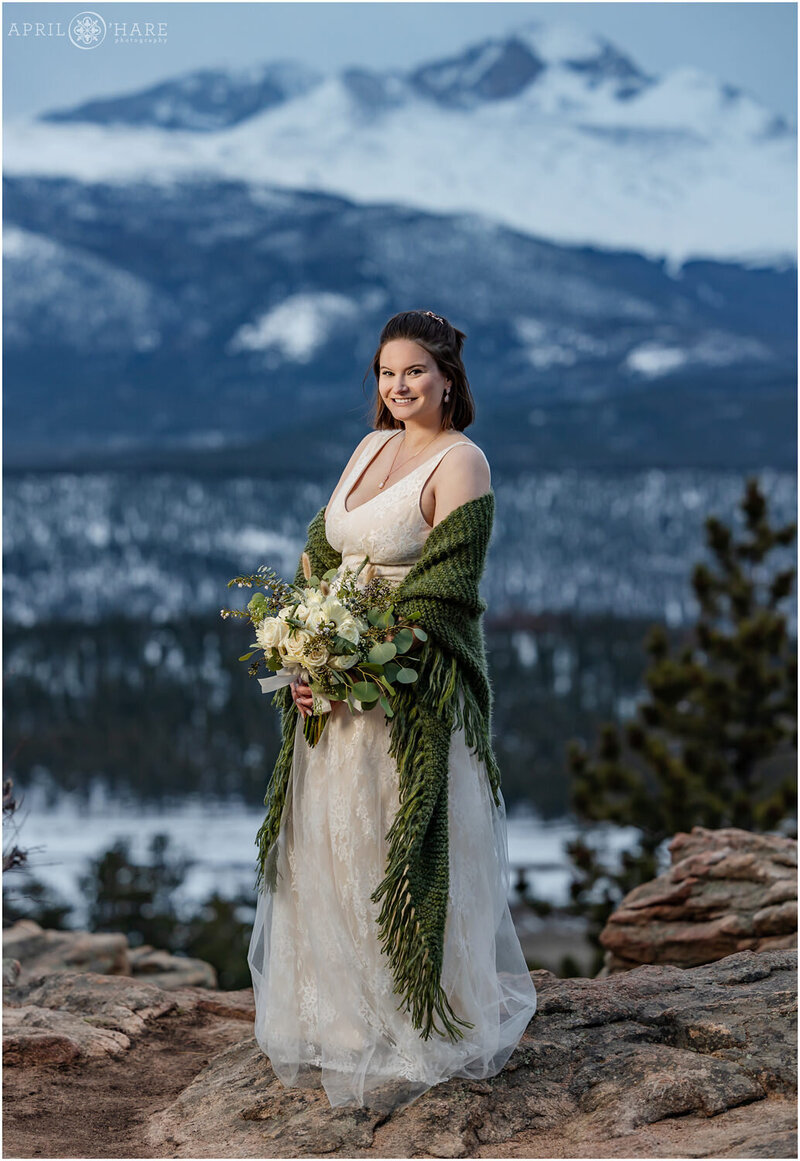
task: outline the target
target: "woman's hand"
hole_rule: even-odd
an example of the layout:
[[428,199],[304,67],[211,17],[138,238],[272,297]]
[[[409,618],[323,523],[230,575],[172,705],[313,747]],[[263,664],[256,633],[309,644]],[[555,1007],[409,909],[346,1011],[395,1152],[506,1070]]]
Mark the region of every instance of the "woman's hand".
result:
[[[313,692],[309,686],[297,679],[290,686],[293,699],[303,719],[307,716],[311,715],[313,708]],[[331,702],[331,713],[335,713],[340,703],[335,700]]]
[[299,679],[295,679],[290,685],[292,696],[295,704],[303,719],[312,712],[313,702],[313,693],[309,685],[304,683]]

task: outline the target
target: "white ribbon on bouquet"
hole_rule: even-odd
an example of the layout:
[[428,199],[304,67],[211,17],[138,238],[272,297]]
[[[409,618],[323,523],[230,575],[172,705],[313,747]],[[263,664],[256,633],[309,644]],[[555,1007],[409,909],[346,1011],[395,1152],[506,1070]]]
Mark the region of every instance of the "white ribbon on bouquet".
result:
[[[309,681],[310,676],[307,670],[294,668],[290,669],[284,667],[270,678],[257,678],[263,693],[269,693],[290,684],[298,678],[306,685]],[[314,692],[312,714],[320,714],[331,711],[332,707],[330,700]]]

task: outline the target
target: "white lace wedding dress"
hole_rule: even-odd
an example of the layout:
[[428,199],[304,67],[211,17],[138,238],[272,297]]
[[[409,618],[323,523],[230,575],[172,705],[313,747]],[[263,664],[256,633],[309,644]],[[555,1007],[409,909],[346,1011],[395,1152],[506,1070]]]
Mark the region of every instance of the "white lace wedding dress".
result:
[[[457,1015],[474,1023],[455,1044],[438,1033],[423,1041],[407,1012],[400,1012],[388,961],[381,951],[376,920],[380,907],[369,898],[386,873],[387,833],[399,805],[397,766],[388,753],[389,722],[380,706],[354,715],[340,704],[313,749],[306,744],[298,718],[293,764],[279,836],[277,891],[259,891],[248,956],[255,994],[255,1036],[278,1078],[287,1087],[323,1086],[331,1106],[362,1105],[389,1110],[406,1105],[449,1077],[483,1078],[497,1074],[511,1055],[536,1009],[536,994],[510,914],[507,898],[509,875],[505,807],[495,805],[484,767],[468,749],[462,728],[452,734],[449,767],[449,898],[441,983]],[[418,505],[423,486],[449,446],[372,499],[348,512],[345,506],[349,492],[391,431],[378,431],[369,442],[326,510],[326,535],[331,545],[343,554],[342,566],[357,567],[368,552],[373,573],[400,580],[419,557],[430,529]]]

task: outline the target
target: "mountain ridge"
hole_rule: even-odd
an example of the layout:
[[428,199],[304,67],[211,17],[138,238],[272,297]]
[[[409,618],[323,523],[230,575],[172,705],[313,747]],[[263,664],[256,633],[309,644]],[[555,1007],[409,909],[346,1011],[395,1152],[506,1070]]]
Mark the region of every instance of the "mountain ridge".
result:
[[286,60],[242,70],[200,70],[136,93],[45,113],[38,120],[7,123],[5,163],[7,175],[65,176],[89,182],[155,181],[171,187],[202,176],[339,195],[364,205],[402,203],[430,213],[478,213],[526,233],[566,245],[592,245],[667,258],[675,271],[689,258],[780,263],[796,260],[795,183],[796,143],[789,125],[741,89],[690,67],[651,77],[609,41],[561,24],[523,23],[501,37],[485,38],[450,55],[401,70],[376,70],[358,66],[327,74]]
[[[336,196],[255,188],[245,183],[206,181],[171,189],[145,184],[127,186],[6,177],[5,426],[7,463],[87,448],[176,445],[218,448],[248,440],[293,438],[361,428],[370,406],[357,381],[367,372],[379,330],[388,315],[411,306],[443,313],[469,334],[465,355],[478,407],[498,448],[503,440],[521,465],[535,444],[549,462],[569,462],[594,446],[594,462],[624,463],[626,458],[709,463],[708,432],[725,433],[721,454],[732,462],[785,462],[792,453],[796,328],[796,273],[709,262],[686,264],[676,279],[664,264],[633,253],[558,246],[472,215],[431,215],[402,206],[363,207]],[[686,415],[669,414],[678,396],[687,400]]]

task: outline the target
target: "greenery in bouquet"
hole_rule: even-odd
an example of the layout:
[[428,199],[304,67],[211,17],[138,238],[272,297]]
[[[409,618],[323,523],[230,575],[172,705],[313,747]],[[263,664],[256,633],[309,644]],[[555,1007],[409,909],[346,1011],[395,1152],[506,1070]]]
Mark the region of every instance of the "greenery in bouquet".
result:
[[[251,662],[248,672],[256,677],[261,666],[292,681],[298,677],[309,685],[314,695],[314,712],[304,718],[303,733],[310,746],[317,744],[328,719],[332,701],[343,701],[352,713],[381,706],[389,719],[395,715],[392,706],[396,685],[416,682],[418,674],[408,653],[428,636],[421,627],[394,617],[391,582],[378,576],[361,585],[358,578],[369,558],[365,557],[357,569],[330,569],[321,579],[312,574],[308,554],[301,555],[305,586],[289,584],[264,565],[254,575],[233,577],[227,587],[260,587],[243,610],[221,609],[221,616],[249,617],[257,639],[239,660]],[[262,653],[252,662],[255,651]]]

